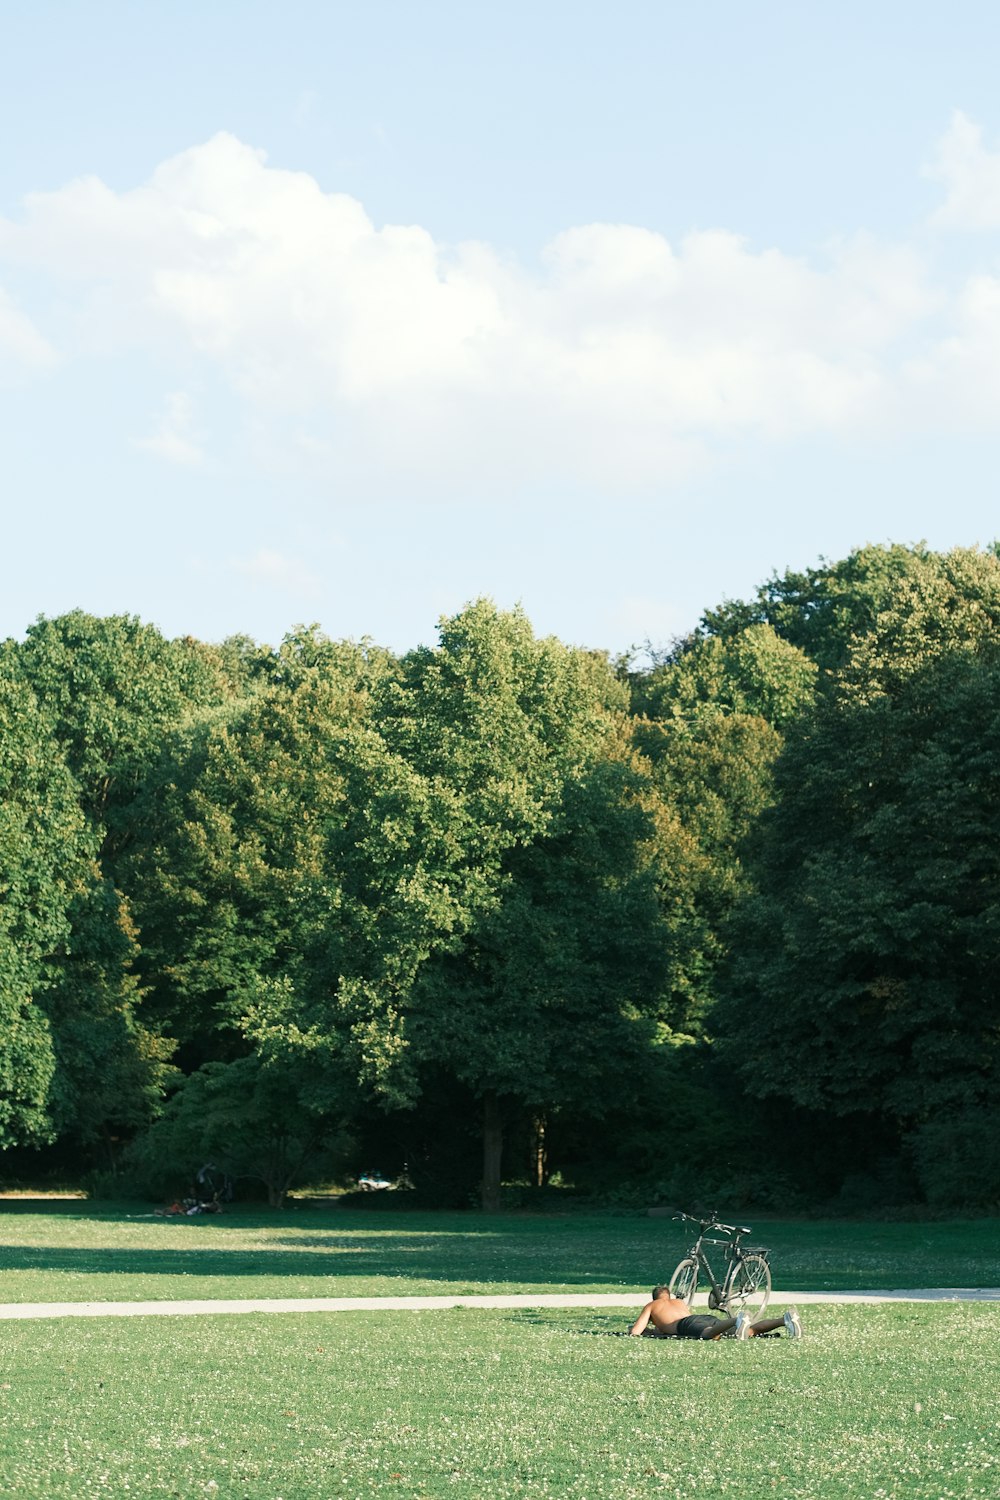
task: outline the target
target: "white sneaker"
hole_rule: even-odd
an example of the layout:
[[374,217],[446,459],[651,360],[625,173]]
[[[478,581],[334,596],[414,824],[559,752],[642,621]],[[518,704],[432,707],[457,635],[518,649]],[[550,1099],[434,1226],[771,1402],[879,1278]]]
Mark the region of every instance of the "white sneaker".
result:
[[802,1336],[802,1328],[799,1314],[795,1308],[789,1308],[784,1314],[784,1323],[787,1337],[794,1339],[800,1339]]
[[750,1315],[745,1311],[740,1311],[737,1316],[734,1337],[739,1340],[746,1340],[752,1337],[752,1320]]

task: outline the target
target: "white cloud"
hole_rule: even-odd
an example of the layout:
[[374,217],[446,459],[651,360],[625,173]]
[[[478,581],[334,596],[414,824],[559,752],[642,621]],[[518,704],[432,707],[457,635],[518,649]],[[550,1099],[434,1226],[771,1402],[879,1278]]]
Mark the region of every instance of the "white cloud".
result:
[[[142,186],[119,194],[92,177],[28,198],[21,221],[0,221],[0,258],[47,268],[75,309],[72,351],[80,356],[137,345],[236,392],[261,445],[300,463],[310,447],[319,466],[363,484],[424,484],[439,494],[549,480],[660,488],[723,452],[756,439],[783,441],[818,432],[848,434],[904,421],[931,386],[964,380],[992,354],[993,318],[971,283],[959,296],[931,284],[917,251],[854,235],[814,262],[773,249],[754,250],[735,233],[699,231],[673,244],[656,232],[628,225],[594,224],[567,229],[544,248],[539,267],[524,267],[482,243],[442,246],[421,226],[374,225],[357,199],[324,191],[310,175],[268,167],[264,155],[226,134],[165,161]],[[967,213],[962,162],[988,177],[996,166],[969,122],[959,115],[941,145],[939,163],[949,194],[942,215]],[[175,395],[146,447],[178,462],[196,462],[201,453],[185,397]]]
[[932,216],[932,222],[942,227],[957,230],[979,230],[1000,228],[1000,152],[990,152],[984,147],[981,128],[960,111],[955,111],[949,128],[938,144],[934,159],[925,169],[925,175],[944,184],[946,199]]
[[57,361],[57,355],[48,342],[36,328],[28,316],[19,309],[8,295],[0,287],[0,371],[17,376],[50,369]]
[[316,598],[320,592],[320,579],[298,560],[269,549],[261,548],[251,556],[231,558],[226,566],[229,571],[243,577],[260,586],[295,594],[304,598]]
[[968,278],[955,302],[950,330],[921,358],[909,361],[903,370],[914,413],[922,414],[925,427],[996,431],[1000,399],[1000,277],[982,274]]
[[163,410],[157,419],[154,432],[145,438],[135,440],[135,446],[182,466],[197,466],[204,462],[205,454],[195,432],[193,405],[190,397],[185,392],[174,392],[167,395]]

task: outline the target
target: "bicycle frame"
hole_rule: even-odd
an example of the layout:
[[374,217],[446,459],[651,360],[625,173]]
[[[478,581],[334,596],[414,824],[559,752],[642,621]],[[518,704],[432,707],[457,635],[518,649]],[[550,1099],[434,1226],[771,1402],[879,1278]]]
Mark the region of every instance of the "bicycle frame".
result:
[[[727,1260],[732,1258],[733,1241],[707,1237],[706,1230],[710,1228],[730,1228],[719,1224],[709,1224],[703,1226],[696,1242],[688,1253],[698,1261],[700,1268],[708,1279],[711,1290],[715,1297],[717,1305],[721,1305],[723,1297],[723,1286],[717,1278],[708,1256],[705,1244],[727,1248]],[[725,1274],[721,1281],[728,1279]]]

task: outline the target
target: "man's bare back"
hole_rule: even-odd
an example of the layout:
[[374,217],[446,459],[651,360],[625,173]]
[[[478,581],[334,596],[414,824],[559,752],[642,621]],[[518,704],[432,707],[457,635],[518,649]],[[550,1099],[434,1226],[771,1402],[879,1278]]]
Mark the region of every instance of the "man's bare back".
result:
[[676,1325],[691,1314],[691,1309],[688,1303],[671,1295],[669,1289],[657,1288],[654,1297],[644,1308],[630,1331],[633,1337],[641,1335],[650,1323],[661,1336],[672,1337],[676,1336]]

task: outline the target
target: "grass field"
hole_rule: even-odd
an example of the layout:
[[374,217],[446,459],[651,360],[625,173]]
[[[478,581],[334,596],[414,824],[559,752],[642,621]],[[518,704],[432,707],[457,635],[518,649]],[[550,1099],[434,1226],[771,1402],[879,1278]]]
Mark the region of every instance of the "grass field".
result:
[[[668,1219],[603,1216],[507,1216],[497,1220],[476,1214],[428,1215],[313,1209],[168,1220],[136,1216],[135,1204],[94,1207],[81,1202],[64,1208],[6,1201],[0,1209],[0,1301],[123,1300],[280,1296],[458,1294],[480,1291],[609,1291],[647,1287],[668,1274],[688,1243],[683,1226]],[[760,1241],[771,1246],[775,1289],[852,1290],[886,1287],[1000,1285],[1000,1225],[996,1219],[964,1223],[874,1224],[774,1221],[758,1225]]]
[[[297,1500],[301,1497],[454,1497],[463,1500],[563,1497],[587,1500],[728,1495],[763,1500],[994,1500],[1000,1492],[1000,1415],[995,1398],[1000,1348],[1000,1304],[805,1307],[805,1339],[697,1344],[626,1339],[624,1312],[521,1310],[30,1320],[0,1324],[0,1496],[205,1496],[228,1500]],[[669,1270],[686,1243],[679,1224],[638,1217],[503,1218],[307,1210],[176,1221],[129,1217],[134,1208],[16,1204],[0,1208],[0,1301],[642,1289]],[[771,1223],[759,1235],[773,1250],[777,1304],[782,1289],[1000,1284],[997,1221],[913,1225]]]
[[383,1318],[359,1313],[5,1324],[0,1369],[0,1493],[12,1496],[200,1496],[295,1500],[299,1497],[579,1497],[588,1500],[722,1495],[789,1500],[993,1500],[1000,1491],[1000,1421],[995,1398],[1000,1305],[807,1308],[805,1339],[701,1344],[660,1342],[603,1336],[621,1328],[622,1318],[599,1313],[415,1312]]

